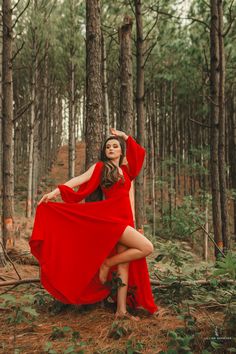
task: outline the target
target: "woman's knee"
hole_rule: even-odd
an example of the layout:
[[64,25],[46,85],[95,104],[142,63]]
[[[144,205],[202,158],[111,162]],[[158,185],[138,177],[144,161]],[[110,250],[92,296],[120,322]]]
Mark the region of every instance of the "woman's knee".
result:
[[153,254],[154,248],[154,247],[152,243],[148,240],[145,242],[145,244],[142,249],[143,253],[144,251],[145,256],[147,256],[151,254],[152,252]]

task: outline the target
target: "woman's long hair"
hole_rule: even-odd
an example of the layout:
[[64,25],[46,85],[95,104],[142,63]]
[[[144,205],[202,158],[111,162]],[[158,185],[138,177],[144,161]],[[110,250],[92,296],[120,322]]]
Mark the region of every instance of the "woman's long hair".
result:
[[111,137],[107,138],[103,145],[101,152],[101,159],[104,163],[104,165],[102,171],[101,182],[101,186],[107,188],[111,187],[114,184],[121,178],[124,180],[122,175],[119,172],[119,171],[118,167],[114,164],[112,162],[106,155],[106,145],[109,140],[116,140],[120,143],[122,154],[119,161],[119,166],[122,164],[125,153],[125,146],[124,141],[123,139],[118,137],[110,136]]

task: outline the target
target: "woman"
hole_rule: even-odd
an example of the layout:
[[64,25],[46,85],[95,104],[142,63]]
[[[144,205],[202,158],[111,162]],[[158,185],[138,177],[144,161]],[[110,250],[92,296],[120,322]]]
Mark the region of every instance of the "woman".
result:
[[[145,257],[153,252],[153,245],[146,237],[134,229],[133,215],[130,202],[129,193],[131,182],[138,174],[142,167],[145,155],[145,149],[135,142],[133,138],[118,130],[111,127],[110,131],[113,136],[107,139],[102,149],[102,160],[93,165],[83,174],[68,181],[51,192],[44,195],[38,204],[36,212],[34,226],[30,241],[31,251],[39,261],[41,273],[41,283],[52,295],[64,303],[83,304],[97,302],[107,297],[111,291],[109,284],[115,271],[122,280],[123,286],[119,287],[115,299],[117,303],[117,309],[115,317],[126,317],[136,321],[140,319],[128,313],[126,308],[127,304],[134,308],[142,307],[155,314],[157,308],[152,295],[147,265]],[[78,203],[100,186],[106,200],[87,203]],[[60,194],[65,203],[49,202],[54,198]],[[122,164],[125,152],[124,144],[126,144],[126,156],[129,166]],[[76,193],[72,188],[80,186]]]

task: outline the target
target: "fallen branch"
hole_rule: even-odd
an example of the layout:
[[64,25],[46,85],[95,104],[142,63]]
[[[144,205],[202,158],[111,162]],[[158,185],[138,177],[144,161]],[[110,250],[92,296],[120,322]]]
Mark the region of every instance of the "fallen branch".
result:
[[[158,286],[161,288],[167,288],[176,284],[183,285],[183,286],[202,285],[211,285],[211,281],[209,280],[205,280],[185,281],[180,281],[176,280],[171,283],[167,284],[163,284],[162,282],[157,280],[151,279],[150,281],[152,286]],[[16,280],[6,281],[0,282],[0,288],[1,286],[18,285],[28,283],[35,283],[40,282],[40,278],[24,278],[26,279]],[[220,285],[236,284],[236,281],[232,280],[219,280],[216,282]]]
[[[200,285],[211,285],[211,281],[209,280],[204,280],[186,281],[181,281],[177,280],[172,282],[172,283],[167,284],[163,284],[162,282],[157,280],[151,279],[151,285],[157,286],[161,288],[167,288],[174,285],[181,285],[185,286]],[[236,284],[236,281],[232,280],[228,279],[230,280],[217,280],[217,284],[221,285]]]
[[21,279],[21,277],[18,271],[17,270],[17,269],[14,263],[9,256],[6,251],[4,246],[2,242],[0,242],[0,244],[2,248],[4,255],[9,261],[12,265],[14,269],[17,274],[18,278]]
[[18,285],[27,283],[31,283],[40,282],[40,279],[38,278],[24,278],[26,279],[15,280],[0,282],[0,288],[1,286]]

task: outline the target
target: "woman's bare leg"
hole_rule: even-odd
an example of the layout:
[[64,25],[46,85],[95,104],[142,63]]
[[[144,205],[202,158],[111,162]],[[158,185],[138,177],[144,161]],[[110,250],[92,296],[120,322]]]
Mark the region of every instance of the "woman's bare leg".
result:
[[[126,302],[128,286],[128,278],[129,264],[128,262],[126,263],[118,264],[117,268],[118,274],[118,275],[121,279],[123,284],[125,284],[125,286],[122,286],[118,288],[117,295],[117,312],[121,313],[125,313],[126,311]],[[125,251],[126,249],[127,251],[127,247],[122,245],[123,244],[118,243],[117,246],[117,253],[120,253]]]
[[127,226],[120,239],[118,242],[129,248],[123,252],[106,259],[103,263],[100,268],[99,277],[101,282],[105,284],[110,267],[116,265],[123,263],[129,262],[129,261],[143,258],[147,256],[153,252],[153,245],[146,237],[130,226]]
[[[141,319],[137,316],[133,316],[127,312],[126,304],[128,287],[129,266],[129,265],[128,261],[127,263],[121,263],[117,265],[117,269],[118,275],[121,279],[123,284],[125,284],[125,285],[118,288],[117,293],[117,307],[115,317],[118,318],[127,317],[132,320],[137,321]],[[118,242],[116,249],[118,254],[127,250],[127,247],[119,243]]]

